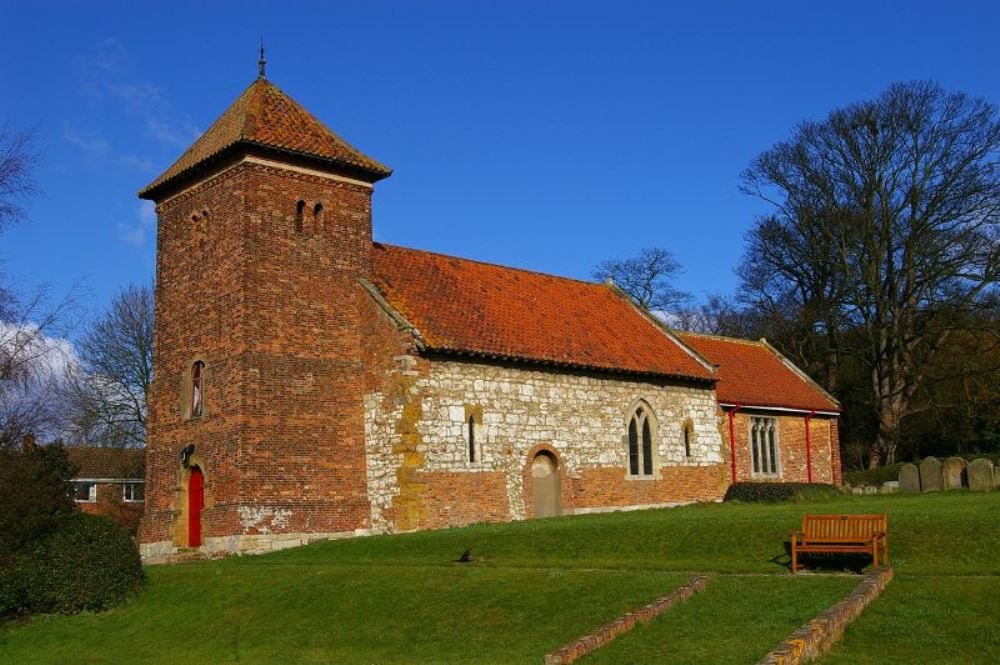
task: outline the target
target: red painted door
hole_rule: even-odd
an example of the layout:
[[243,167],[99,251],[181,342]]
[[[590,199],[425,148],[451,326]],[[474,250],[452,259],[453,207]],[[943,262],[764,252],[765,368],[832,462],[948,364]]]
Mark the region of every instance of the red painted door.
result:
[[201,512],[204,505],[204,484],[203,475],[198,467],[192,467],[189,483],[189,518],[188,522],[189,528],[189,547],[200,547],[202,543],[201,538]]

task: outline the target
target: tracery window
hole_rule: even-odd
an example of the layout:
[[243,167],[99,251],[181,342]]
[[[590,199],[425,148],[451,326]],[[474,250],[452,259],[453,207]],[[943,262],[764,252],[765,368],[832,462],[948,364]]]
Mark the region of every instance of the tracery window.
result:
[[779,448],[777,418],[768,417],[752,417],[750,421],[750,440],[753,475],[760,475],[775,476],[779,475]]
[[628,441],[629,474],[633,476],[653,476],[653,434],[651,421],[649,415],[644,407],[639,407],[629,421],[627,437]]

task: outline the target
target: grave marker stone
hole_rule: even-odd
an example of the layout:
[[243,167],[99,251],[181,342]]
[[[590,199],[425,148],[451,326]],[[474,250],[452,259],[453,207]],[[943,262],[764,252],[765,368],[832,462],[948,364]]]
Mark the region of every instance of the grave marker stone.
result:
[[962,489],[963,485],[963,476],[965,475],[966,463],[964,459],[959,457],[949,457],[942,465],[943,490],[951,490]]
[[941,491],[943,489],[942,466],[940,462],[933,456],[929,456],[922,461],[919,466],[920,484],[923,492]]
[[917,466],[913,464],[903,464],[900,469],[899,476],[899,491],[905,493],[920,493],[920,481],[919,472]]
[[988,491],[993,490],[996,482],[994,478],[996,471],[992,462],[987,459],[976,459],[969,464],[967,470],[969,489],[973,491]]

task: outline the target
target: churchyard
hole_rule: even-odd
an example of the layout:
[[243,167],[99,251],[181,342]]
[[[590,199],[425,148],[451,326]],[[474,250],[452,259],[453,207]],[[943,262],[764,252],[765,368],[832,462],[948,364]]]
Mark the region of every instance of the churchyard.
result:
[[[149,588],[125,606],[99,615],[41,617],[0,628],[0,661],[17,663],[220,662],[453,663],[542,663],[545,654],[674,589],[699,572],[712,577],[705,589],[580,661],[584,663],[755,663],[798,627],[849,593],[862,578],[839,570],[837,561],[792,577],[785,544],[805,513],[888,513],[894,580],[848,629],[824,663],[1000,662],[1000,521],[1000,492],[960,492],[845,497],[831,501],[775,504],[710,504],[671,509],[570,517],[319,543],[267,555],[149,567]],[[456,562],[469,549],[470,563]]]

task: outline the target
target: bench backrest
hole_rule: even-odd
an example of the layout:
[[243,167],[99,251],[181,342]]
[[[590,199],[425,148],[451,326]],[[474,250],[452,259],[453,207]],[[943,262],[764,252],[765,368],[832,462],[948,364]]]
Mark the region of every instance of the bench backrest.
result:
[[887,533],[887,515],[808,515],[803,516],[802,531],[805,540],[824,541],[869,541],[874,533]]

